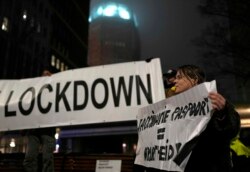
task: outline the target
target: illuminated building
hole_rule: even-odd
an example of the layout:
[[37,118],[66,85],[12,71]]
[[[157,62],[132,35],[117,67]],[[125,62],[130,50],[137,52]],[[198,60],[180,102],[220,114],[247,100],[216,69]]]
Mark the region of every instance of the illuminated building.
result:
[[[58,1],[60,0],[27,0],[23,1],[7,0],[0,0],[0,55],[1,59],[0,66],[0,79],[14,79],[31,78],[41,76],[42,69],[49,67],[55,72],[62,71],[69,69],[84,67],[87,65],[87,49],[88,27],[89,0],[74,0],[74,2],[70,0]],[[0,134],[0,152],[6,153],[25,152],[25,142],[20,134],[20,131],[11,131],[9,132],[4,132],[4,136]]]
[[89,38],[88,61],[88,65],[90,66],[107,64],[124,62],[135,61],[140,59],[140,51],[138,30],[137,30],[135,17],[128,7],[124,5],[117,3],[103,3],[105,4],[100,4],[95,8],[92,9],[89,20],[90,24],[89,29]]

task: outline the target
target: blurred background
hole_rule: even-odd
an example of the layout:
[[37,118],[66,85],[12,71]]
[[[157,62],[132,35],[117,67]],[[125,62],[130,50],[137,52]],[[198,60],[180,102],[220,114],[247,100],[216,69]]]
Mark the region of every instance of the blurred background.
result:
[[[195,64],[205,68],[208,82],[216,78],[218,89],[230,102],[234,103],[241,116],[242,128],[247,131],[250,126],[250,22],[250,2],[246,0],[128,0],[41,0],[0,0],[0,22],[1,26],[0,33],[0,79],[17,79],[39,77],[43,69],[49,67],[53,72],[57,72],[91,66],[143,60],[156,57],[160,57],[163,73],[184,64]],[[58,152],[64,152],[101,153],[105,152],[122,153],[134,153],[137,141],[136,126],[136,121],[131,121],[114,124],[89,125],[70,128],[56,129],[60,134],[58,140]],[[25,152],[26,139],[20,133],[11,131],[0,134],[0,149],[2,153]],[[8,144],[14,140],[16,146],[12,147]],[[99,140],[104,140],[100,144]]]

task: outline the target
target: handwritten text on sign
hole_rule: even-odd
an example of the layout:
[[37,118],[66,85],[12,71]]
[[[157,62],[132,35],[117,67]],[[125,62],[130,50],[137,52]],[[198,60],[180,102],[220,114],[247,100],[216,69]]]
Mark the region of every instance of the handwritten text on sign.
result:
[[137,117],[137,125],[139,138],[138,141],[137,154],[135,163],[140,165],[172,171],[183,171],[187,162],[191,152],[186,153],[188,145],[195,141],[196,137],[204,130],[211,117],[212,109],[210,99],[208,99],[208,93],[211,91],[216,91],[215,81],[211,81],[197,86],[181,94],[177,95],[140,109],[140,111]]

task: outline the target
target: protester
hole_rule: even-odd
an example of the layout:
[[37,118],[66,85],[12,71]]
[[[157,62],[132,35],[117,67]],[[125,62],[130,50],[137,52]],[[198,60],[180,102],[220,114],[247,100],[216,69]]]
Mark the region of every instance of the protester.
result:
[[242,128],[240,132],[236,138],[231,142],[231,151],[233,163],[233,172],[247,172],[249,171],[250,163],[250,129],[248,128]]
[[[193,146],[192,152],[185,168],[184,172],[232,172],[232,163],[230,155],[230,143],[233,138],[235,138],[240,128],[240,119],[239,115],[235,110],[232,104],[230,104],[220,93],[212,92],[208,96],[211,101],[214,112],[206,128],[200,135],[196,141]],[[175,85],[173,90],[175,94],[179,94],[205,81],[205,74],[202,69],[196,66],[192,65],[185,65],[178,68],[175,80],[174,81]],[[151,168],[146,168],[135,164],[134,172],[144,172],[165,171]]]
[[[28,132],[28,137],[27,150],[25,156],[24,163],[23,161],[24,169],[27,172],[37,172],[39,166],[38,163],[38,157],[40,150],[40,145],[42,149],[42,172],[54,172],[54,157],[53,153],[55,149],[55,137],[54,139],[55,133],[55,128],[53,127],[54,128],[50,128],[30,129]],[[44,70],[42,76],[50,76],[52,75],[50,71],[46,70]]]

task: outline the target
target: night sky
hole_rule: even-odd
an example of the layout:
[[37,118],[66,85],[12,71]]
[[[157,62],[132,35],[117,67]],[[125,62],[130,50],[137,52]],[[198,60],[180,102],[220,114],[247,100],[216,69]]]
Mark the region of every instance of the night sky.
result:
[[[192,40],[200,36],[202,29],[206,27],[207,21],[203,18],[201,16],[198,10],[198,6],[201,0],[188,0],[190,1],[182,0],[118,0],[114,2],[120,2],[126,5],[133,11],[136,16],[141,44],[141,58],[142,60],[146,59],[150,57],[160,57],[162,65],[162,71],[165,72],[170,68],[175,68],[181,65],[186,64],[199,64],[200,58],[198,52],[198,47],[192,44]],[[106,0],[91,0],[91,8],[97,3],[104,2],[109,2]]]

